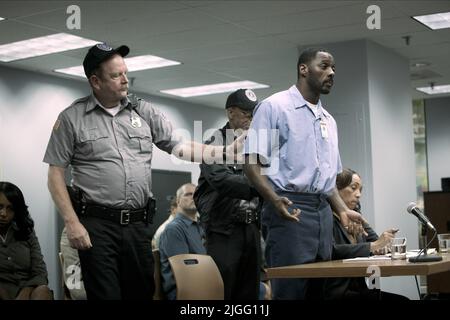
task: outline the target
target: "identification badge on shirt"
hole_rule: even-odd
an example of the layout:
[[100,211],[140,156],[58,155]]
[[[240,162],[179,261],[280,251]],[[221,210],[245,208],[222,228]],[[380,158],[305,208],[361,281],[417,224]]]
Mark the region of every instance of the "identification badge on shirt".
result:
[[320,121],[320,125],[321,133],[322,138],[324,139],[328,138],[328,133],[327,126],[326,122],[322,121]]
[[131,126],[134,128],[140,128],[142,126],[140,118],[135,116],[132,116],[131,119]]

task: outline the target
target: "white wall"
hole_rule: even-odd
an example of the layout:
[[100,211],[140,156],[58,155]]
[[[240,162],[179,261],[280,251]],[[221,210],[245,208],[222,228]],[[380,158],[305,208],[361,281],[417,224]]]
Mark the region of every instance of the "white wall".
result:
[[[19,186],[24,194],[32,216],[36,224],[35,228],[41,245],[49,274],[50,287],[59,294],[58,264],[57,257],[59,237],[56,233],[57,220],[55,214],[55,207],[46,186],[47,180],[47,165],[42,161],[52,127],[59,113],[76,99],[89,94],[88,84],[80,81],[62,79],[40,74],[3,67],[0,68],[0,180],[9,181]],[[207,108],[177,101],[138,93],[139,96],[153,102],[156,106],[160,108],[172,122],[175,128],[185,128],[193,135],[194,121],[203,120],[203,129],[221,127],[226,121],[225,110]],[[180,171],[191,171],[193,180],[196,184],[199,174],[198,165],[185,163],[175,166],[171,160],[170,156],[154,148],[160,152],[155,152],[153,160],[153,168]]]
[[375,225],[384,230],[394,224],[400,228],[399,234],[407,237],[411,248],[418,247],[417,221],[405,212],[409,202],[415,201],[417,197],[415,185],[415,160],[412,113],[412,99],[410,95],[409,80],[409,64],[406,59],[372,42],[368,42],[369,84],[372,156],[374,188],[375,211],[385,214],[376,215]]
[[[405,236],[408,240],[408,249],[418,248],[418,227],[417,220],[406,212],[407,204],[417,199],[415,178],[416,174],[413,130],[412,99],[410,94],[409,65],[408,60],[372,42],[368,42],[368,57],[369,91],[371,127],[372,162],[372,171],[374,187],[374,195],[375,225],[380,232],[394,226],[400,228],[398,236]],[[382,279],[381,285],[383,290],[392,291],[405,295],[412,299],[419,299],[414,277],[394,277]]]
[[327,109],[335,118],[338,127],[340,155],[343,166],[357,171],[361,176],[364,187],[361,202],[364,216],[372,226],[375,222],[375,215],[373,199],[372,164],[371,150],[368,82],[366,45],[366,41],[352,41],[342,44],[338,43],[323,45],[334,55],[336,66],[336,72],[334,86],[330,94],[322,95],[321,99]]
[[443,98],[425,99],[426,131],[427,157],[428,169],[429,191],[441,191],[441,177],[450,177],[450,168],[449,164],[450,154],[450,97]]

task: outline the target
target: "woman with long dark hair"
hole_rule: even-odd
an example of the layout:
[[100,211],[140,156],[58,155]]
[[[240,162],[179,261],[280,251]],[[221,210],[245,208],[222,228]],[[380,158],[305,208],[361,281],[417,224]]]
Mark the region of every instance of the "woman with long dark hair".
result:
[[[367,222],[359,227],[365,230],[365,234],[359,232],[358,227],[348,225],[344,226],[341,221],[339,215],[333,213],[333,236],[334,240],[333,253],[333,259],[342,259],[368,256],[379,253],[384,247],[390,243],[398,229],[392,228],[383,232],[379,237]],[[407,298],[400,295],[378,290],[369,290],[365,282],[365,278],[332,278],[334,279],[327,279],[326,299],[333,299],[360,300],[407,300]],[[337,175],[336,182],[336,186],[340,196],[349,209],[360,211],[360,198],[363,186],[361,178],[358,173],[353,170],[347,168]]]
[[42,256],[39,243],[34,231],[34,223],[30,215],[21,190],[13,184],[8,182],[0,182],[0,300],[17,299],[30,300],[28,299],[44,300],[51,299],[52,295],[48,285],[46,266]]

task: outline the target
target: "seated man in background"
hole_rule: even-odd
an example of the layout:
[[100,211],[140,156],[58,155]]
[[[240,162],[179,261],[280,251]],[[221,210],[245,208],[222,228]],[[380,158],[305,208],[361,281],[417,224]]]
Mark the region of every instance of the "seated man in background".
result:
[[0,300],[9,300],[13,299],[22,300],[52,300],[52,294],[48,286],[48,276],[45,263],[42,255],[38,239],[34,230],[34,222],[30,215],[21,190],[13,184],[8,182],[0,182],[0,238],[1,242],[0,249]]
[[159,226],[154,235],[152,241],[152,250],[159,249],[159,242],[161,234],[165,229],[168,223],[169,223],[173,220],[176,215],[177,211],[177,197],[173,197],[170,202],[169,215],[169,217]]
[[175,282],[168,259],[173,256],[181,254],[206,254],[206,250],[203,242],[204,238],[204,230],[196,219],[198,218],[197,211],[193,198],[196,185],[189,183],[180,187],[177,191],[177,202],[178,212],[174,219],[166,227],[160,236],[159,251],[160,251],[162,283],[164,293],[168,300],[176,300],[176,286]]
[[[363,257],[380,252],[386,245],[390,244],[398,229],[392,228],[383,232],[379,238],[376,233],[366,222],[361,226],[356,226],[352,223],[345,227],[341,222],[339,215],[333,212],[333,229],[334,243],[332,255],[334,259],[341,259],[359,257]],[[326,281],[325,299],[347,299],[370,300],[407,300],[407,298],[400,295],[395,294],[378,290],[370,290],[367,286],[364,278],[331,278]],[[336,186],[340,196],[349,209],[359,211],[359,202],[362,190],[362,184],[360,176],[354,171],[350,169],[345,169],[336,177]],[[361,233],[357,229],[363,227],[367,236]],[[358,234],[356,237],[352,234]]]
[[62,272],[65,285],[69,291],[70,297],[73,300],[86,300],[86,293],[83,282],[81,272],[81,267],[80,260],[78,254],[78,250],[72,248],[67,237],[66,228],[64,228],[61,235],[60,246],[60,250],[63,257],[63,268]]

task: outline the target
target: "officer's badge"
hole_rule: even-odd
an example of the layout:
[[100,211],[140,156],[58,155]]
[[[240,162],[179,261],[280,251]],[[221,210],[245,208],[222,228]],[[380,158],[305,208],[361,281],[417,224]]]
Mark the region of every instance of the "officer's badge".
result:
[[98,49],[105,51],[110,51],[114,49],[105,43],[100,43],[102,44],[98,44],[96,45]]
[[252,101],[257,101],[257,98],[255,94],[252,90],[248,89],[246,91],[245,89],[245,94],[248,99]]
[[142,120],[138,117],[132,116],[131,119],[131,126],[134,128],[140,128],[142,126],[141,121]]

